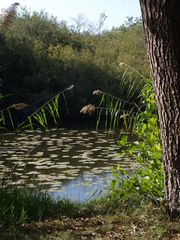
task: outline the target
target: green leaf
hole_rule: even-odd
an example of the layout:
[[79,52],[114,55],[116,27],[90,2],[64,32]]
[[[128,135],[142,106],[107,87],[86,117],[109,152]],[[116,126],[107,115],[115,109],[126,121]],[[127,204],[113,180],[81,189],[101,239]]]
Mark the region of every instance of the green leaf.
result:
[[114,190],[113,189],[115,188],[117,181],[113,179],[112,181],[111,179],[110,185],[110,189]]
[[119,143],[120,146],[125,146],[127,142],[128,138],[128,137],[129,136],[126,135],[122,136],[118,143]]

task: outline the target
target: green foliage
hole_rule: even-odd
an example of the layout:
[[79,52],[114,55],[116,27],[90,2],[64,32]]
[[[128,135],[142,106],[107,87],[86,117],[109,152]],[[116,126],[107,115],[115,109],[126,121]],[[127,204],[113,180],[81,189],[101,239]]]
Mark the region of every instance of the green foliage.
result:
[[119,67],[122,68],[126,67],[120,83],[120,96],[124,97],[117,97],[104,91],[96,90],[93,93],[93,95],[101,95],[101,99],[99,105],[96,109],[97,109],[98,118],[96,126],[97,130],[100,124],[104,123],[105,131],[114,131],[120,125],[124,127],[128,131],[131,129],[133,129],[139,119],[137,119],[141,116],[137,113],[141,112],[141,108],[145,105],[141,102],[142,97],[139,92],[139,89],[142,89],[146,81],[144,77],[138,72],[130,66],[124,63],[120,63]]
[[[31,127],[29,128],[33,129],[33,123],[36,125],[34,126],[38,125],[43,128],[46,129],[52,125],[48,122],[51,120],[57,127],[61,122],[61,120],[59,110],[59,105],[60,97],[62,96],[64,100],[67,110],[68,110],[67,102],[66,101],[65,92],[70,91],[74,88],[74,85],[71,85],[71,86],[60,92],[59,92],[54,96],[48,100],[44,103],[38,108],[29,115],[28,115],[27,119],[18,125],[18,129],[20,127],[24,128]],[[28,125],[27,123],[28,121]]]
[[[22,102],[32,106],[36,109],[37,104],[55,95],[58,89],[62,89],[71,84],[75,84],[74,93],[69,100],[71,103],[70,113],[77,116],[81,107],[88,102],[94,101],[91,94],[94,89],[99,89],[124,99],[130,91],[129,86],[133,86],[133,82],[137,83],[136,96],[140,93],[142,86],[139,82],[141,82],[141,78],[132,72],[131,77],[127,77],[123,70],[117,67],[119,63],[124,61],[142,72],[149,73],[142,25],[140,20],[131,21],[135,24],[127,24],[110,31],[99,31],[98,35],[91,32],[83,32],[79,33],[72,31],[64,21],[59,22],[54,18],[48,16],[44,11],[31,13],[24,9],[17,16],[4,34],[4,38],[0,48],[0,65],[5,69],[1,74],[1,79],[3,80],[2,95],[12,94],[8,106],[16,102]],[[127,83],[131,80],[131,84]]]
[[[61,99],[61,107],[63,102],[63,100],[68,113],[68,105],[66,99],[65,93],[72,90],[74,87],[74,85],[71,85],[71,86],[57,93],[38,107],[35,110],[30,112],[25,120],[17,125],[17,122],[15,126],[15,123],[13,117],[12,111],[14,110],[19,111],[23,109],[28,107],[29,106],[23,103],[12,104],[12,105],[3,109],[0,109],[0,129],[6,129],[6,128],[15,130],[19,129],[24,128],[33,130],[34,126],[36,127],[38,126],[47,129],[54,124],[55,126],[59,126],[61,124],[60,111],[59,103]],[[4,99],[3,98],[2,96],[0,100]]]
[[144,111],[140,112],[137,116],[138,120],[134,126],[133,131],[133,139],[130,140],[129,135],[122,135],[122,136],[118,143],[121,149],[121,157],[129,156],[135,163],[135,168],[134,172],[128,173],[122,170],[120,166],[115,169],[113,174],[114,178],[113,182],[109,185],[112,190],[112,193],[110,197],[112,201],[122,202],[126,202],[130,205],[135,205],[140,202],[144,201],[146,199],[150,199],[156,203],[161,203],[164,197],[164,182],[162,160],[162,150],[160,140],[160,133],[157,121],[156,110],[155,105],[154,94],[152,88],[152,83],[148,81],[142,92],[142,96],[144,99],[145,107]]
[[[96,107],[91,104],[82,108],[81,112],[91,114],[96,108],[98,115],[96,127],[98,128],[101,122],[103,122],[105,131],[111,131],[123,126],[126,134],[122,133],[120,135],[121,137],[118,143],[121,151],[121,157],[127,157],[132,159],[135,170],[129,173],[125,172],[119,165],[113,172],[114,179],[110,182],[110,188],[112,192],[110,196],[111,201],[115,201],[125,202],[129,200],[137,200],[138,202],[148,198],[158,203],[162,202],[164,195],[164,182],[162,162],[162,150],[160,140],[160,134],[156,112],[154,94],[152,88],[152,84],[151,80],[146,79],[138,72],[130,66],[124,63],[120,63],[120,67],[127,67],[122,78],[130,84],[126,88],[127,92],[126,99],[122,99],[105,92],[98,90],[93,91],[93,95],[101,95],[100,105]],[[139,96],[136,90],[138,81],[134,82],[127,79],[137,75],[138,75],[142,85],[146,82]]]

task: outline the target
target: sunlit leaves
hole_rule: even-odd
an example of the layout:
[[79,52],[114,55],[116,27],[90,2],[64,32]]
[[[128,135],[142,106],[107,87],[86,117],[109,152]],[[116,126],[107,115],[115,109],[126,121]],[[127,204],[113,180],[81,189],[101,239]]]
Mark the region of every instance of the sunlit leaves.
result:
[[123,135],[119,141],[118,142],[119,145],[121,146],[125,146],[127,142],[128,138],[128,136],[127,135]]
[[[56,126],[60,124],[61,122],[61,120],[59,112],[59,103],[61,95],[62,97],[65,102],[65,104],[68,112],[68,107],[65,95],[65,92],[70,91],[73,89],[74,85],[72,85],[72,86],[58,93],[47,101],[37,109],[29,115],[25,121],[18,126],[21,127],[26,128],[30,126],[32,130],[33,129],[33,125],[38,125],[46,129],[50,126],[49,121],[53,121],[55,125]],[[29,122],[28,126],[27,123],[27,122]]]
[[[146,108],[141,112],[138,115],[139,122],[137,122],[133,129],[132,133],[134,133],[136,140],[129,142],[128,141],[127,135],[122,135],[118,143],[121,148],[121,156],[123,157],[127,155],[134,158],[136,162],[136,168],[135,172],[126,178],[121,177],[122,173],[119,171],[119,176],[115,175],[110,187],[113,191],[112,196],[111,195],[113,201],[126,201],[131,198],[131,193],[136,194],[141,202],[144,199],[150,199],[157,203],[159,203],[163,200],[164,196],[164,182],[162,162],[162,149],[160,139],[160,135],[159,128],[157,122],[157,118],[155,114],[154,94],[152,94],[152,85],[148,81],[142,93],[145,103],[147,103]],[[112,185],[114,188],[113,190]]]

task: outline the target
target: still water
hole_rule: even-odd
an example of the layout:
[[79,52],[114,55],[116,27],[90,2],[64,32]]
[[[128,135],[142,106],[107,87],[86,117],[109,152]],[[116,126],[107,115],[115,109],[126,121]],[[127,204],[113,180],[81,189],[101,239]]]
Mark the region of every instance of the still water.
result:
[[120,164],[123,169],[128,170],[134,167],[132,161],[126,158],[122,159],[118,156],[119,148],[116,143],[117,139],[115,137],[102,133],[97,133],[96,131],[86,130],[51,129],[53,130],[43,131],[38,130],[34,131],[26,131],[22,133],[14,134],[1,134],[0,139],[0,167],[1,181],[3,179],[8,180],[9,184],[29,188],[38,188],[42,191],[47,191],[55,197],[63,197],[82,202],[98,196],[101,191],[105,192],[112,177],[111,174],[112,168]]

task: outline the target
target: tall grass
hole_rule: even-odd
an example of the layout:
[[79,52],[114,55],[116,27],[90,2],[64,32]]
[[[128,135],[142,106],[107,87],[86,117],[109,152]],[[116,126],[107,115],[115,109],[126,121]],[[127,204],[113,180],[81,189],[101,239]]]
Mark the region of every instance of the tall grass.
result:
[[[122,134],[118,144],[121,150],[121,157],[127,156],[134,159],[136,164],[136,169],[135,167],[134,172],[129,175],[119,166],[118,167],[113,174],[114,175],[114,179],[111,184],[112,193],[110,197],[112,201],[126,203],[130,201],[132,205],[136,205],[135,202],[141,203],[146,200],[151,201],[159,205],[163,203],[164,199],[164,180],[162,158],[162,148],[160,138],[160,132],[157,119],[156,112],[155,99],[154,94],[152,88],[152,81],[147,81],[147,82],[142,92],[142,97],[144,97],[145,104],[146,108],[137,115],[138,119],[132,130],[135,137],[134,141],[129,142],[126,134]],[[123,179],[122,175],[125,176]]]
[[[68,112],[69,111],[68,106],[66,99],[65,93],[72,90],[74,86],[72,84],[71,86],[57,93],[52,97],[49,99],[39,107],[30,113],[24,121],[20,123],[16,127],[16,123],[13,116],[12,109],[14,112],[14,108],[17,111],[22,110],[30,106],[24,103],[18,103],[10,105],[10,106],[0,110],[0,128],[3,129],[7,128],[7,127],[14,130],[17,129],[25,129],[29,128],[33,130],[35,126],[36,127],[39,126],[45,129],[47,129],[50,124],[50,122],[57,126],[61,124],[61,118],[59,112],[60,107],[59,104],[60,100],[64,101],[67,111]],[[5,97],[2,96],[0,99],[2,101]]]
[[[45,129],[47,129],[49,125],[49,121],[48,120],[52,119],[54,123],[57,127],[61,121],[61,120],[59,112],[59,103],[61,95],[64,100],[67,110],[68,112],[67,102],[65,96],[65,92],[70,91],[73,89],[74,85],[71,85],[71,86],[57,93],[37,109],[29,115],[25,121],[18,125],[18,129],[20,127],[25,128],[29,127],[29,128],[33,129],[33,123],[37,125],[37,124],[44,128]],[[28,121],[28,125],[27,123]]]
[[[101,95],[101,100],[98,107],[89,104],[81,109],[81,113],[91,114],[96,111],[98,112],[97,125],[97,129],[102,121],[103,121],[105,130],[114,130],[121,123],[120,127],[125,129],[125,132],[121,132],[118,144],[121,152],[120,157],[125,157],[130,159],[134,159],[136,166],[133,172],[129,174],[121,168],[120,164],[113,172],[114,179],[111,181],[110,186],[111,192],[109,195],[110,202],[115,202],[120,204],[136,206],[136,203],[140,203],[147,199],[159,204],[163,203],[164,193],[164,182],[162,162],[162,149],[160,139],[160,133],[156,113],[155,100],[152,85],[152,81],[148,79],[145,80],[143,76],[139,73],[139,77],[146,83],[138,95],[139,104],[131,100],[133,94],[136,94],[136,85],[129,86],[130,92],[128,98],[124,99],[113,96],[105,92],[99,90],[93,91],[94,95]],[[133,139],[129,140],[129,131],[132,133]],[[126,65],[130,71],[134,71],[133,69]],[[127,74],[127,70],[125,70],[125,74]]]
[[78,215],[79,207],[80,209],[80,204],[71,202],[67,200],[54,199],[46,193],[41,192],[37,190],[29,190],[13,188],[0,188],[0,224],[7,225],[15,224],[16,225],[20,224],[34,221],[38,221],[52,217],[65,216],[73,217]]
[[98,129],[100,125],[104,127],[105,131],[113,131],[121,125],[127,131],[131,130],[138,120],[138,114],[141,112],[144,105],[142,101],[142,96],[141,92],[146,81],[145,77],[138,72],[130,66],[124,63],[120,63],[120,68],[126,68],[122,76],[119,87],[119,94],[121,97],[114,96],[109,93],[99,90],[94,90],[92,94],[101,97],[99,105],[95,106],[90,104],[83,107],[80,112],[86,114],[91,114],[96,111],[97,112],[97,116],[96,129]]

